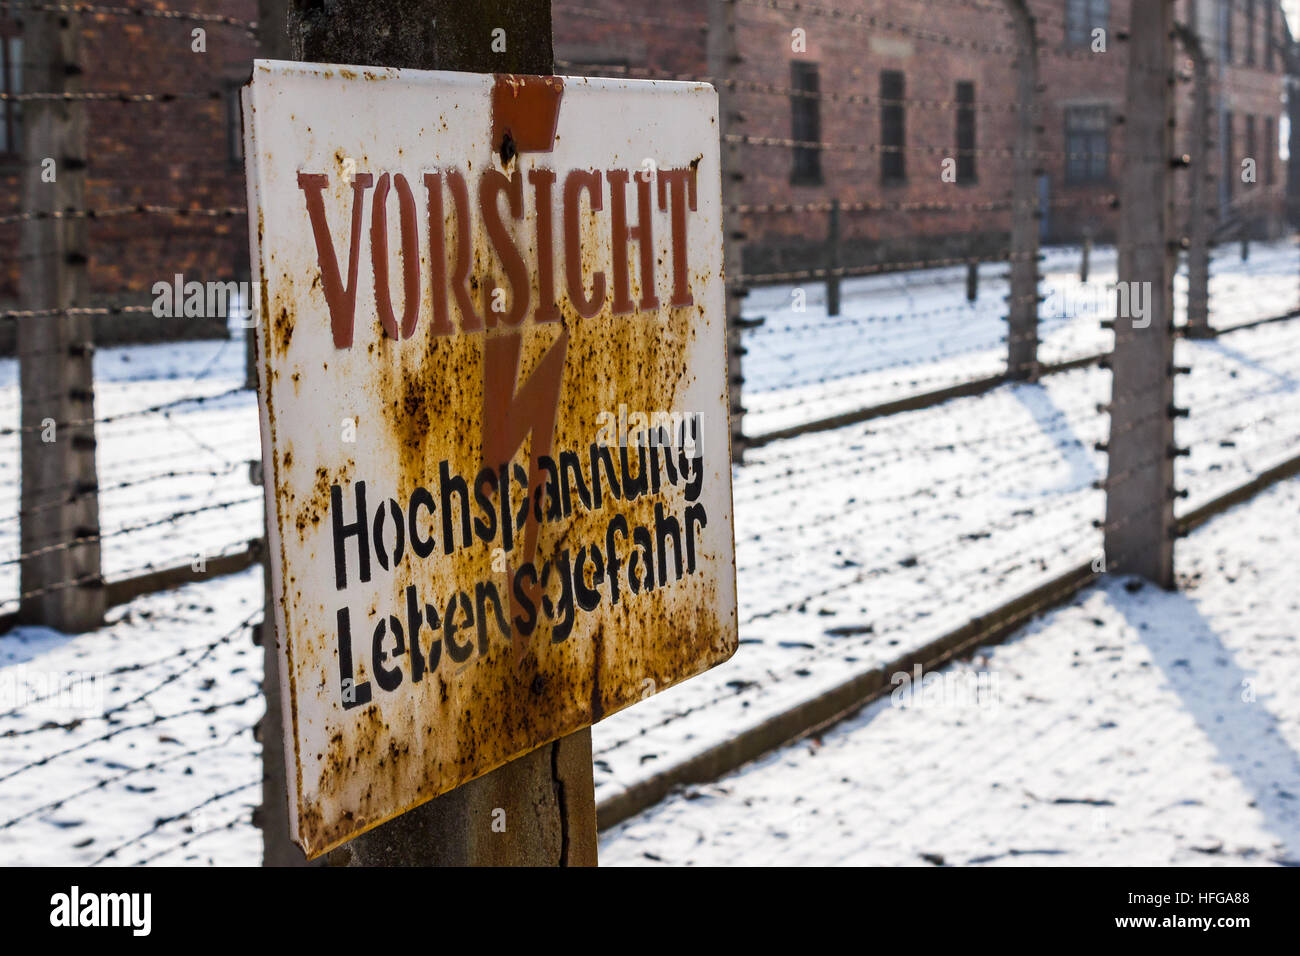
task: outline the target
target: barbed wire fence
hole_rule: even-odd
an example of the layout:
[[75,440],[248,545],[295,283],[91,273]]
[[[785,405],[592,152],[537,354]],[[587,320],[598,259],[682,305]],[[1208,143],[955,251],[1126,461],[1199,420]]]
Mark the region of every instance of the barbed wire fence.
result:
[[[1208,105],[1185,106],[1212,71],[1196,69],[1195,32],[1174,29],[1168,2],[1150,5],[1162,19],[1109,41],[1131,61],[1123,111],[1101,131],[1123,148],[1056,147],[1045,133],[1044,76],[1062,60],[1078,63],[1098,54],[1063,46],[1066,23],[1039,3],[938,0],[943,28],[794,0],[709,0],[705,17],[641,15],[612,0],[554,4],[556,15],[634,31],[657,30],[698,50],[703,71],[673,73],[622,64],[557,59],[558,73],[712,81],[720,95],[727,306],[742,641],[772,641],[765,625],[791,615],[818,614],[854,594],[880,623],[836,635],[836,653],[916,628],[914,608],[967,601],[990,605],[1000,586],[1088,570],[1135,570],[1173,584],[1173,540],[1237,487],[1297,472],[1300,408],[1296,400],[1300,271],[1292,238],[1274,239],[1284,176],[1236,182],[1228,204],[1218,203],[1211,122],[1185,146],[1141,117],[1206,118]],[[96,319],[151,316],[151,304],[94,301],[95,239],[119,240],[104,224],[148,221],[157,231],[247,227],[239,200],[179,206],[163,182],[96,186],[118,171],[88,150],[85,126],[113,124],[112,111],[224,109],[228,79],[215,73],[196,89],[99,89],[80,59],[80,34],[130,25],[191,44],[195,28],[257,39],[253,19],[151,6],[0,2],[0,16],[22,19],[25,83],[3,94],[5,110],[22,109],[25,172],[18,208],[0,210],[0,235],[20,234],[6,261],[19,271],[22,297],[0,320],[14,330],[21,360],[0,391],[0,513],[0,615],[75,632],[99,625],[107,609],[158,589],[214,578],[261,561],[263,494],[256,488],[257,418],[238,338],[181,346],[147,393],[94,344]],[[24,720],[41,695],[0,714],[16,756],[0,768],[0,786],[27,786],[21,808],[0,818],[0,833],[180,765],[194,767],[250,733],[266,699],[279,719],[269,662],[265,688],[238,688],[217,701],[201,686],[214,665],[242,669],[261,604],[235,626],[172,645],[148,663],[107,666],[124,699],[73,719]],[[260,783],[270,804],[283,780],[278,727],[262,732],[264,771],[212,787],[191,805],[162,807],[151,823],[96,847],[95,863],[149,862],[248,824],[244,795]],[[922,54],[978,56],[983,77],[1005,71],[1005,100],[966,87],[943,96],[909,94],[907,80],[810,72],[795,44],[801,35],[863,46],[871,35],[906,41]],[[29,784],[43,773],[198,717],[209,739],[123,766],[106,759],[89,781],[55,793]],[[1113,239],[1043,245],[1042,220],[1066,213],[1116,219]],[[1041,169],[1106,161],[1106,174],[1080,194],[1042,195]],[[817,641],[786,641],[781,666],[793,673],[826,655]],[[1070,479],[1030,495],[1013,479],[1066,461]],[[817,499],[835,487],[836,503],[797,515],[770,513],[781,498]],[[725,687],[661,718],[668,725],[744,691]],[[265,820],[267,857],[288,850],[282,819]],[[1048,606],[1039,599],[998,616],[975,635]],[[634,738],[612,737],[595,753],[598,767]],[[157,622],[193,634],[202,616]],[[1008,385],[1030,415],[1008,414]],[[987,404],[988,413],[947,404],[965,398]],[[54,159],[56,179],[41,181],[44,160]],[[922,198],[908,187],[932,179]]]
[[[250,303],[244,263],[220,255],[247,245],[241,171],[221,163],[237,62],[246,72],[257,34],[253,19],[202,10],[207,4],[9,2],[0,3],[6,74],[0,100],[18,180],[0,211],[0,275],[16,276],[16,296],[0,303],[0,338],[18,359],[0,361],[0,627],[37,623],[69,634],[95,629],[111,647],[63,684],[25,669],[31,637],[1,642],[8,678],[0,731],[8,755],[0,772],[5,798],[0,829],[12,835],[38,818],[92,832],[81,845],[94,863],[166,862],[208,834],[248,828],[247,791],[262,783],[253,737],[265,700],[250,635],[262,614],[261,600],[235,625],[229,607],[180,605],[180,613],[165,613],[158,597],[123,616],[106,613],[141,596],[248,568],[261,559],[263,498],[249,480],[257,454],[256,397],[248,388],[242,330]],[[100,330],[131,343],[142,325],[167,344],[96,348]],[[141,57],[146,48],[192,55],[103,70],[106,58]],[[164,142],[165,162],[146,166],[139,156],[164,135],[181,134],[185,142]],[[203,783],[206,770],[229,764],[238,768]],[[128,839],[133,819],[153,821]],[[125,130],[141,130],[131,154]],[[136,795],[136,816],[118,809]],[[144,626],[151,641],[145,648],[134,638]]]
[[[1300,271],[1276,133],[1242,137],[1223,150],[1212,102],[1224,65],[1199,46],[1196,24],[1174,23],[1172,3],[1149,4],[1131,24],[1105,23],[1100,53],[1090,29],[1083,47],[1069,47],[1063,9],[1039,3],[938,0],[925,26],[869,12],[868,5],[759,0],[712,0],[701,19],[657,17],[654,26],[684,45],[705,36],[707,74],[575,60],[560,63],[563,72],[714,83],[720,96],[733,438],[741,640],[777,677],[718,682],[714,692],[597,741],[596,761],[615,795],[601,821],[607,826],[667,792],[672,773],[624,789],[620,754],[714,706],[740,717],[773,683],[798,682],[817,661],[867,659],[882,640],[897,643],[946,606],[970,604],[981,614],[927,668],[1061,600],[1103,571],[1136,572],[1168,587],[1176,583],[1173,541],[1250,488],[1300,471],[1300,405],[1294,398]],[[1127,85],[1091,137],[1062,138],[1046,126],[1064,119],[1045,94],[1070,65],[1118,55]],[[842,67],[846,52],[905,39],[913,63],[965,54],[984,89],[961,83],[948,95],[881,56],[881,74]],[[774,744],[769,732],[737,732],[720,760],[751,758]],[[623,24],[628,47],[649,24],[589,0],[585,15]],[[1066,214],[1085,224],[1083,239],[1040,246],[1051,222]],[[1068,479],[1025,502],[1023,474],[1054,474],[1064,460]],[[825,631],[833,640],[790,636],[791,626],[819,634],[818,614],[869,620]],[[1048,166],[1054,179],[1076,169],[1091,188],[1040,190]],[[781,498],[815,503],[795,516],[771,513]],[[1284,30],[1267,61],[1284,65]],[[972,426],[983,415],[1007,416],[1006,425]],[[795,567],[804,585],[775,587]],[[802,710],[827,718],[841,702]]]

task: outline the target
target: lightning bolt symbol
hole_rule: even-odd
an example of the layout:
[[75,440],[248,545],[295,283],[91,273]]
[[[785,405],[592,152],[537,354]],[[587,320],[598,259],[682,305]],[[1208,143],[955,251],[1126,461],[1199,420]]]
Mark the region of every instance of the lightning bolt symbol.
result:
[[[540,467],[540,457],[551,455],[568,341],[568,329],[563,329],[521,387],[518,382],[522,337],[519,332],[490,335],[485,342],[482,441],[483,465],[496,470],[512,459],[530,433],[532,437],[528,481],[528,502],[521,564],[535,561],[539,529],[534,506],[535,497],[544,483],[545,474]],[[511,629],[515,667],[519,665],[527,649],[529,638]],[[522,611],[516,604],[514,586],[515,564],[507,564],[507,580],[512,619]]]

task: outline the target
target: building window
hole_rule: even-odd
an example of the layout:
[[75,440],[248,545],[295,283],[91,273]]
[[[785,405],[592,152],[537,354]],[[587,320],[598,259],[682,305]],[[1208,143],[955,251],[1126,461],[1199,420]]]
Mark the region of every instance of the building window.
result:
[[905,146],[906,137],[905,120],[905,85],[903,73],[898,71],[881,71],[880,78],[881,131],[880,135],[881,153],[880,164],[882,184],[898,184],[906,181]]
[[227,156],[229,164],[233,167],[243,168],[243,149],[242,114],[240,99],[240,85],[227,85],[225,99],[226,111],[225,120],[227,143]]
[[[791,97],[792,139],[798,143],[819,143],[821,138],[820,118],[819,81],[817,64],[796,61],[791,63]],[[791,184],[817,185],[823,182],[820,160],[821,151],[819,146],[797,145],[793,147]]]
[[1256,23],[1256,7],[1255,0],[1244,0],[1245,34],[1245,64],[1251,66],[1256,65],[1256,33],[1255,29]]
[[970,81],[959,81],[956,85],[956,174],[958,184],[972,184],[976,182],[976,131],[975,84]]
[[1256,126],[1256,117],[1248,114],[1245,118],[1245,155],[1253,161],[1256,167],[1256,176],[1258,177],[1261,158],[1257,151]]
[[1234,17],[1234,0],[1221,0],[1219,8],[1219,15],[1221,27],[1220,34],[1221,47],[1220,52],[1220,60],[1227,65],[1231,65],[1233,61],[1233,55],[1234,39],[1233,35]]
[[1275,172],[1274,163],[1278,150],[1275,134],[1275,122],[1273,117],[1264,117],[1264,136],[1263,175],[1265,186],[1272,186],[1275,182]]
[[1236,192],[1236,184],[1241,171],[1235,157],[1234,116],[1232,112],[1226,110],[1223,116],[1223,150],[1226,175],[1224,176],[1228,197],[1231,198]]
[[[4,75],[0,86],[4,93],[12,95],[21,92],[23,69],[23,40],[18,25],[0,20],[0,71]],[[9,159],[16,158],[22,149],[21,136],[21,103],[6,99],[0,101],[0,158]]]
[[1065,42],[1068,47],[1086,47],[1092,43],[1092,31],[1099,28],[1104,29],[1108,26],[1109,10],[1109,0],[1065,0]]
[[1274,70],[1275,66],[1274,35],[1274,7],[1271,0],[1266,0],[1264,7],[1264,45],[1265,67],[1270,72]]
[[1066,156],[1065,181],[1067,185],[1078,185],[1104,182],[1108,179],[1109,156],[1109,113],[1106,105],[1067,107],[1065,111],[1065,146]]

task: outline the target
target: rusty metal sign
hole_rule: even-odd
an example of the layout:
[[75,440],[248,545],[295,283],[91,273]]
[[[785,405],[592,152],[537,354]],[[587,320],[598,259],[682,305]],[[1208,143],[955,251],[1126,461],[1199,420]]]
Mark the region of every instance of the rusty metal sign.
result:
[[272,584],[280,656],[292,834],[311,857],[542,745],[728,659],[737,643],[724,316],[717,97],[709,85],[371,69],[259,61],[243,96],[254,271],[260,290],[257,337]]

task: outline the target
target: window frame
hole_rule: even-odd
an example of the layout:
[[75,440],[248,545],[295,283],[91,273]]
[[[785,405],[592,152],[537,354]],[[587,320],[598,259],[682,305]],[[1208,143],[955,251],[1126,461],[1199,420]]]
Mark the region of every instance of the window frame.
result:
[[1265,163],[1263,180],[1265,186],[1274,186],[1276,182],[1275,160],[1277,159],[1278,147],[1276,130],[1277,124],[1274,116],[1266,115],[1263,119],[1263,156]]
[[1274,0],[1264,0],[1264,63],[1263,68],[1270,73],[1276,69],[1276,52],[1274,48],[1274,35],[1275,31],[1274,14]]
[[225,107],[224,125],[226,130],[227,148],[226,154],[228,164],[231,169],[244,170],[244,141],[242,123],[243,116],[240,95],[242,85],[237,81],[228,81],[225,85],[224,109]]
[[[977,95],[975,80],[958,80],[955,85],[954,100],[956,107],[955,127],[956,183],[960,185],[974,185],[978,183],[977,153],[978,148]],[[969,145],[963,146],[964,132],[968,132]],[[963,97],[968,90],[969,98]]]
[[[906,76],[902,70],[881,70],[879,74],[880,138],[880,184],[885,187],[896,187],[907,184],[906,144],[907,140],[906,101]],[[887,84],[892,85],[897,78],[897,93],[886,91]]]
[[[16,94],[22,91],[24,65],[22,58],[24,54],[23,31],[20,23],[10,20],[0,19],[0,90],[7,94]],[[6,100],[0,102],[0,124],[3,128],[3,140],[0,144],[0,161],[7,164],[20,161],[23,147],[22,102]],[[18,61],[13,62],[16,44]]]
[[[1111,165],[1112,153],[1111,144],[1112,106],[1106,102],[1066,104],[1063,109],[1063,125],[1065,158],[1063,176],[1064,185],[1068,187],[1093,187],[1111,182]],[[1090,130],[1077,121],[1083,113],[1091,113],[1100,118],[1100,123]],[[1096,156],[1101,156],[1103,167],[1099,173],[1096,168]],[[1081,160],[1075,157],[1074,153],[1083,153],[1087,159]],[[1095,144],[1099,139],[1103,149],[1098,153]],[[1081,148],[1075,148],[1079,139],[1085,140]],[[1085,164],[1080,172],[1079,163]]]
[[1256,164],[1256,185],[1259,181],[1261,170],[1259,169],[1261,157],[1258,150],[1259,144],[1256,118],[1255,114],[1246,114],[1244,118],[1244,155],[1254,160]]
[[1244,0],[1243,14],[1245,21],[1245,40],[1244,45],[1245,59],[1245,66],[1255,67],[1257,63],[1256,46],[1256,19],[1257,7],[1256,0]]
[[[791,141],[821,143],[820,87],[820,72],[818,63],[808,60],[791,60],[791,94]],[[824,184],[820,146],[797,146],[792,146],[791,159],[790,184],[798,186],[818,186]]]
[[1230,200],[1236,196],[1240,172],[1240,165],[1235,156],[1236,148],[1235,125],[1236,117],[1233,111],[1224,111],[1222,132],[1223,140],[1223,154],[1225,158],[1226,174],[1224,178],[1227,189],[1227,195]]
[[1091,48],[1093,30],[1098,28],[1109,30],[1110,8],[1110,0],[1064,0],[1063,23],[1063,47],[1067,49]]
[[1234,58],[1234,17],[1235,7],[1234,0],[1221,0],[1219,5],[1221,30],[1220,45],[1220,58],[1225,66],[1233,66]]

